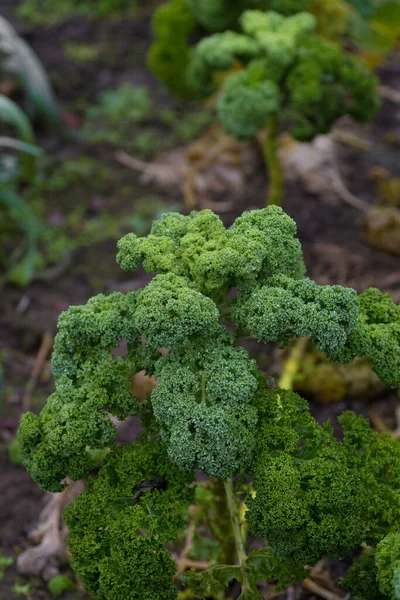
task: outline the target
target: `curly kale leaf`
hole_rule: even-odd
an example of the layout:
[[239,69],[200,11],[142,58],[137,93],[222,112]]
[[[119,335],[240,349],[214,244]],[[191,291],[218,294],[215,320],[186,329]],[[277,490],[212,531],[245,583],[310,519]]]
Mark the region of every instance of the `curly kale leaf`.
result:
[[137,326],[145,337],[151,347],[173,347],[185,344],[194,336],[211,334],[218,326],[220,315],[217,307],[212,300],[194,289],[188,280],[173,274],[157,275],[139,295],[135,318]]
[[350,334],[356,329],[358,313],[357,295],[354,290],[336,286],[320,286],[309,279],[293,280],[284,276],[277,276],[267,281],[259,290],[239,298],[234,307],[233,315],[239,326],[247,328],[251,335],[264,342],[286,341],[293,337],[305,336],[313,340],[320,351],[332,358],[337,356],[346,343]]
[[343,581],[343,586],[351,593],[354,600],[388,600],[388,596],[382,594],[379,590],[377,577],[378,571],[375,562],[375,555],[371,552],[365,551],[356,559],[348,570]]
[[[108,296],[101,295],[91,299],[86,306],[72,307],[60,316],[59,323],[60,330],[56,338],[52,361],[53,370],[56,381],[56,390],[50,397],[39,418],[28,412],[23,416],[18,434],[26,467],[38,485],[50,491],[60,491],[63,486],[60,482],[67,476],[75,480],[87,476],[93,464],[89,450],[112,446],[116,428],[109,417],[108,412],[121,420],[137,412],[138,404],[130,390],[130,378],[140,370],[140,354],[137,350],[139,335],[134,324],[138,293],[133,292],[126,295],[115,293]],[[129,350],[127,359],[112,356],[112,350],[118,347],[122,339],[127,340]]]
[[169,455],[175,464],[183,468],[197,467],[214,477],[228,477],[244,470],[250,461],[254,447],[257,412],[251,403],[258,389],[258,376],[255,362],[249,358],[245,350],[228,344],[225,340],[218,339],[214,342],[198,343],[184,349],[173,350],[159,360],[156,367],[156,375],[159,383],[151,396],[154,413],[161,430],[162,439],[167,442]]
[[[343,50],[340,45],[325,40],[315,33],[316,19],[311,13],[302,12],[286,17],[274,11],[245,10],[240,18],[241,32],[227,31],[209,36],[198,43],[188,68],[188,82],[198,94],[206,96],[214,93],[220,86],[219,72],[226,73],[221,89],[218,105],[218,114],[225,129],[241,139],[252,138],[267,125],[272,116],[279,114],[288,120],[293,136],[300,140],[310,140],[319,134],[328,132],[337,119],[347,113],[361,123],[370,120],[379,108],[380,102],[377,78],[362,61]],[[236,72],[239,65],[241,70]]]
[[165,214],[153,224],[150,235],[145,238],[138,238],[133,234],[129,234],[120,240],[117,260],[124,270],[134,270],[141,264],[147,272],[164,273],[173,273],[188,278],[202,294],[225,298],[227,292],[230,288],[251,289],[273,275],[284,274],[294,278],[301,278],[305,271],[300,242],[295,238],[296,226],[293,220],[278,207],[272,206],[265,209],[250,211],[238,218],[230,229],[226,230],[218,216],[208,210],[198,212],[194,211],[188,216],[172,213]]
[[400,385],[400,306],[395,305],[388,294],[383,294],[375,288],[371,288],[359,295],[359,316],[357,329],[349,341],[347,351],[352,358],[357,355],[367,357],[373,369],[383,382],[392,387]]
[[260,406],[260,426],[257,442],[257,449],[251,469],[254,492],[245,499],[248,510],[246,517],[251,532],[267,540],[275,553],[296,564],[312,565],[325,555],[341,559],[364,539],[363,505],[360,496],[362,489],[358,473],[352,468],[343,445],[335,441],[332,430],[328,425],[320,426],[309,414],[307,403],[293,392],[275,389],[264,393]]
[[88,592],[97,600],[119,600],[124,597],[133,600],[174,600],[178,593],[172,579],[176,569],[175,563],[165,547],[167,543],[175,542],[178,532],[184,525],[184,512],[193,500],[193,490],[187,486],[193,481],[193,474],[180,471],[170,463],[164,448],[159,441],[142,440],[140,446],[136,443],[119,447],[107,461],[96,478],[88,481],[86,490],[64,514],[70,533],[68,543],[72,556],[72,566]]
[[392,600],[396,600],[400,598],[400,532],[392,532],[383,539],[378,545],[376,550],[375,559],[377,570],[377,578],[380,591]]
[[387,533],[397,528],[400,508],[400,441],[385,433],[378,434],[372,431],[367,420],[350,412],[345,412],[337,419],[343,426],[345,446],[354,471],[358,472],[363,484],[363,492],[362,496],[364,521],[367,525],[364,542],[375,548]]
[[291,122],[291,132],[296,139],[304,141],[312,140],[316,135],[329,132],[334,122],[346,113],[359,122],[366,122],[372,118],[380,106],[377,78],[364,63],[355,57],[343,51],[340,46],[316,36],[311,36],[302,43],[301,49],[293,63],[285,81],[285,87],[288,99],[285,108],[285,113]]
[[[246,69],[238,72],[227,79],[222,88],[222,93],[218,105],[218,112],[226,131],[234,135],[239,139],[245,139],[254,138],[259,131],[263,129],[271,117],[279,111],[281,102],[279,86],[274,81],[265,76],[264,65],[260,65],[259,61],[255,61]],[[242,115],[238,121],[238,114]]]

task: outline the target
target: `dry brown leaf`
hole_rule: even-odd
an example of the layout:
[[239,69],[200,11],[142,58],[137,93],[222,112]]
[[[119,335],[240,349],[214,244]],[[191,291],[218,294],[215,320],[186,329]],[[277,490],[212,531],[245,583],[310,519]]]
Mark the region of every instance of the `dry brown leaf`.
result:
[[280,157],[284,168],[286,179],[294,181],[300,180],[308,191],[321,196],[331,201],[339,197],[348,204],[359,210],[365,210],[365,203],[351,193],[344,184],[337,164],[335,142],[332,135],[319,135],[310,143],[303,143],[295,141],[289,134],[283,134],[280,141]]
[[47,580],[58,574],[60,564],[65,558],[67,549],[66,544],[67,530],[62,518],[62,513],[70,503],[81,494],[85,485],[83,481],[78,481],[70,483],[63,492],[56,494],[46,494],[46,504],[40,515],[37,528],[29,533],[29,539],[34,545],[29,548],[19,555],[17,562],[17,570],[24,575],[41,576]]
[[220,126],[214,124],[203,136],[185,148],[174,149],[159,156],[157,161],[147,163],[138,160],[122,152],[117,153],[116,159],[126,166],[141,173],[141,179],[144,184],[153,183],[165,189],[183,192],[188,208],[214,208],[219,212],[231,210],[233,206],[232,200],[218,202],[214,197],[220,195],[231,195],[243,193],[249,180],[257,170],[260,163],[260,154],[257,144],[241,142],[223,132]]
[[135,375],[132,379],[131,386],[131,393],[140,401],[138,402],[143,402],[150,394],[156,386],[156,382],[153,378],[146,375],[144,370]]
[[374,206],[369,209],[365,216],[362,227],[364,236],[368,242],[374,247],[385,252],[398,256],[400,256],[400,211],[397,207]]
[[371,398],[381,393],[385,388],[373,371],[365,358],[360,358],[347,365],[342,365],[328,361],[324,356],[314,349],[308,352],[302,362],[302,371],[299,378],[295,383],[295,390],[301,393],[311,394],[319,401],[325,403],[340,401],[345,397]]

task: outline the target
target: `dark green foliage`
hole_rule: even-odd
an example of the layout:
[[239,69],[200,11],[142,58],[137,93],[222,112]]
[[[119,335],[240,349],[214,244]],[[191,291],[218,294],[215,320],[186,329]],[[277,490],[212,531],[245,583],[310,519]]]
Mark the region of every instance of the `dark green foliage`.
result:
[[216,91],[219,84],[215,74],[221,71],[229,71],[239,62],[245,66],[241,72],[228,75],[223,84],[218,105],[218,114],[225,129],[241,139],[249,139],[265,127],[272,116],[278,114],[291,123],[291,133],[299,140],[311,140],[318,134],[328,132],[339,117],[348,114],[358,121],[365,122],[372,118],[379,106],[379,97],[376,78],[362,62],[342,49],[339,45],[325,40],[314,33],[316,19],[310,13],[300,13],[286,18],[275,12],[264,13],[254,10],[244,12],[240,19],[242,33],[228,31],[210,36],[197,45],[189,68],[188,79],[200,95],[207,96]]
[[266,281],[264,286],[248,295],[242,296],[235,305],[233,315],[240,327],[246,327],[252,335],[263,342],[286,341],[293,337],[307,337],[313,340],[319,350],[331,358],[336,358],[357,326],[358,309],[357,296],[354,290],[344,288],[340,286],[319,286],[309,279],[294,280],[284,276],[276,276]]
[[195,21],[188,8],[186,0],[174,0],[158,7],[154,14],[152,27],[155,40],[148,55],[148,65],[155,75],[174,93],[185,98],[193,98],[193,92],[187,84],[185,74],[190,61],[190,50],[188,44],[189,37],[195,28]]
[[250,405],[258,387],[256,364],[248,356],[245,350],[229,344],[229,340],[220,335],[196,344],[190,349],[170,351],[167,356],[160,359],[156,365],[157,387],[152,394],[152,402],[155,416],[160,426],[163,439],[168,442],[169,454],[173,462],[184,468],[198,467],[211,476],[220,478],[231,476],[246,469],[250,462],[254,448],[257,418],[257,410]]
[[208,31],[212,32],[217,31],[221,31],[230,27],[234,27],[240,14],[246,5],[246,0],[186,0],[186,3],[196,23]]
[[[86,306],[72,307],[59,318],[60,331],[56,339],[52,362],[53,370],[56,380],[56,390],[49,398],[40,418],[28,413],[22,417],[19,433],[19,438],[25,463],[38,485],[51,491],[59,491],[63,488],[60,482],[67,475],[72,479],[79,479],[87,475],[93,464],[89,449],[105,448],[113,443],[115,428],[106,411],[121,419],[137,411],[137,402],[130,392],[130,379],[140,368],[140,360],[136,350],[138,335],[133,324],[133,312],[136,306],[137,293],[133,292],[126,295],[115,293],[107,297],[100,295],[90,300]],[[122,339],[127,339],[130,349],[127,360],[112,356],[111,351],[119,346]]]
[[262,398],[260,430],[258,437],[257,454],[252,467],[252,475],[254,492],[245,500],[249,510],[246,516],[251,531],[260,537],[267,539],[274,551],[295,564],[312,565],[326,554],[333,558],[342,558],[363,541],[365,535],[362,511],[363,506],[361,481],[358,473],[352,470],[343,445],[335,441],[332,430],[329,425],[321,426],[309,415],[307,403],[294,393],[278,389],[265,392]]
[[357,356],[367,356],[374,370],[383,382],[392,387],[396,387],[400,378],[400,306],[394,305],[389,295],[383,294],[375,288],[370,288],[359,296],[359,303],[360,307],[358,328],[349,341],[348,348],[351,357]]
[[[213,478],[210,494],[218,484],[227,497],[233,527],[227,518],[218,537],[218,522],[207,522],[218,541],[241,529],[233,495],[246,493],[246,518],[251,532],[267,540],[269,546],[243,557],[243,550],[237,552],[241,565],[214,564],[202,575],[195,573],[181,578],[201,599],[218,592],[237,579],[253,600],[262,599],[256,582],[276,579],[281,586],[300,579],[324,556],[341,559],[363,543],[376,548],[377,581],[383,594],[398,586],[398,517],[400,513],[400,443],[387,434],[375,434],[366,420],[346,412],[340,417],[345,441],[337,442],[329,423],[320,426],[310,414],[307,402],[294,393],[266,385],[265,378],[239,341],[248,334],[266,342],[288,342],[294,337],[309,336],[328,357],[346,362],[358,355],[367,356],[376,372],[390,385],[399,385],[399,308],[374,288],[361,294],[339,286],[320,286],[307,278],[294,221],[275,206],[242,214],[228,230],[212,211],[165,214],[155,221],[147,238],[129,234],[119,241],[118,263],[127,271],[141,267],[156,275],[142,291],[96,296],[84,306],[72,307],[60,317],[52,362],[57,388],[39,417],[28,412],[22,419],[18,437],[25,464],[38,485],[51,491],[61,491],[64,478],[88,478],[87,490],[67,512],[74,569],[97,600],[168,600],[176,597],[174,562],[164,546],[175,541],[194,493],[186,486],[193,481],[193,468]],[[145,432],[138,443],[119,447],[115,442],[116,429],[110,415],[122,420],[138,412]],[[132,396],[131,378],[142,369],[158,383],[141,404]],[[370,589],[368,600],[379,600],[369,577],[362,575],[362,564],[358,561],[347,578],[354,594]],[[102,465],[96,480],[88,477],[99,458]],[[218,492],[212,504],[221,513]],[[117,351],[122,341],[126,346],[125,356]],[[361,573],[359,591],[355,587],[356,574]],[[238,476],[236,490],[230,478]]]
[[380,591],[388,597],[395,600],[400,598],[400,532],[392,532],[379,543],[376,550],[375,561],[377,568],[377,577]]
[[368,526],[365,541],[374,548],[387,533],[397,526],[400,507],[400,441],[394,440],[388,433],[377,434],[370,429],[368,421],[349,412],[345,412],[338,419],[343,426],[345,443],[353,466],[359,473],[362,479],[364,490],[362,495],[363,503],[363,516]]
[[344,587],[351,593],[354,600],[388,600],[387,596],[382,594],[379,590],[377,578],[377,566],[376,568],[374,553],[370,551],[366,551],[361,554],[353,563],[349,569],[343,582]]
[[73,556],[72,566],[88,591],[97,600],[115,600],[123,598],[127,600],[171,600],[176,598],[176,589],[172,579],[176,569],[174,561],[165,549],[165,544],[175,541],[178,532],[184,523],[184,510],[193,498],[193,490],[186,486],[194,480],[191,472],[181,472],[169,462],[163,445],[156,441],[142,440],[141,445],[133,444],[120,447],[101,469],[96,479],[89,479],[86,490],[65,513],[65,519],[70,531],[68,544]]

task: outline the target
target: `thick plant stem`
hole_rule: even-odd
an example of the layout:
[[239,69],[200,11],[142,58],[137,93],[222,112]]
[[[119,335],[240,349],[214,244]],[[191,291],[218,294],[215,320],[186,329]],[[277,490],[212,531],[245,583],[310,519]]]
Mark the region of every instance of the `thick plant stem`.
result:
[[278,384],[278,387],[289,390],[293,389],[294,380],[299,370],[300,364],[307,346],[308,342],[307,338],[303,337],[295,341],[288,358],[285,362]]
[[267,166],[269,177],[269,186],[267,200],[267,205],[274,205],[281,206],[283,194],[284,178],[283,168],[279,156],[279,127],[280,123],[278,115],[274,115],[271,119],[267,128],[267,132],[264,147],[264,159]]
[[230,513],[235,542],[237,558],[242,574],[242,596],[244,600],[247,600],[249,596],[249,582],[246,568],[247,556],[245,549],[240,523],[238,502],[237,503],[234,492],[232,478],[224,479],[224,484],[227,502]]

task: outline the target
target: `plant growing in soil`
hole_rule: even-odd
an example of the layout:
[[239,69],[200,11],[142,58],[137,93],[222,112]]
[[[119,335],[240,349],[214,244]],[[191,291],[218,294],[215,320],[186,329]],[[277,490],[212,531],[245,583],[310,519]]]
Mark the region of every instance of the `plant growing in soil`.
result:
[[318,21],[318,33],[329,39],[340,39],[348,28],[348,18],[349,8],[346,2],[338,0],[215,0],[171,0],[156,9],[152,21],[152,27],[155,40],[148,55],[148,65],[153,72],[167,88],[180,97],[188,99],[195,99],[197,94],[187,80],[186,74],[191,58],[190,40],[192,36],[239,28],[239,16],[248,9],[272,10],[285,15],[307,10],[314,14]]
[[[242,33],[227,31],[209,36],[198,44],[188,70],[188,77],[191,84],[201,96],[206,97],[218,92],[217,112],[224,129],[240,139],[252,139],[267,128],[264,151],[270,181],[268,203],[281,205],[284,176],[278,153],[278,139],[281,123],[285,122],[294,138],[301,141],[310,141],[319,134],[328,133],[337,119],[346,114],[361,122],[371,120],[379,106],[377,79],[360,60],[343,50],[339,45],[325,40],[314,32],[316,21],[310,13],[300,13],[286,18],[274,12],[245,11],[240,19]],[[223,84],[218,74],[223,74]]]
[[[264,152],[270,180],[268,204],[282,204],[284,176],[278,153],[278,140],[281,124],[285,124],[295,139],[308,142],[319,134],[328,133],[338,118],[348,114],[359,122],[366,122],[373,117],[379,106],[378,80],[366,65],[337,44],[327,41],[315,33],[317,19],[310,13],[302,12],[286,17],[276,12],[244,11],[239,19],[241,33],[228,30],[210,35],[199,42],[193,51],[185,50],[186,38],[194,23],[193,17],[188,11],[183,19],[179,1],[163,7],[163,12],[154,18],[154,25],[158,40],[151,51],[148,61],[153,70],[171,90],[178,94],[200,98],[207,98],[217,94],[217,112],[224,129],[240,139],[253,139],[266,129]],[[178,51],[171,41],[171,29],[162,19],[165,12],[167,19],[175,19],[176,30],[182,33],[182,49]],[[201,23],[208,21],[208,31],[218,29],[209,12],[204,11]],[[167,44],[172,48],[169,52],[165,51]],[[219,27],[223,26],[222,20],[218,21]],[[179,56],[175,62],[175,50]]]
[[[365,419],[347,411],[339,419],[344,431],[343,443],[336,440],[330,422],[321,425],[311,416],[307,402],[291,391],[277,387],[259,369],[240,342],[250,336],[262,342],[286,342],[305,336],[333,361],[348,363],[357,356],[366,357],[379,377],[391,387],[400,384],[400,308],[375,288],[358,295],[354,290],[338,286],[320,286],[307,278],[295,222],[276,206],[244,213],[228,230],[212,211],[193,212],[188,216],[170,212],[155,221],[147,238],[129,234],[120,240],[117,260],[124,271],[135,271],[139,266],[156,275],[144,289],[94,297],[84,306],[74,306],[60,316],[52,363],[57,386],[39,417],[25,413],[18,432],[26,467],[39,486],[54,493],[63,490],[66,479],[87,478],[86,490],[66,512],[73,568],[94,598],[101,600],[176,598],[182,586],[188,588],[180,597],[222,598],[230,581],[241,582],[241,599],[262,599],[256,582],[277,580],[281,587],[307,576],[310,567],[326,555],[340,560],[363,543],[370,551],[353,565],[347,583],[355,595],[367,587],[372,594],[362,598],[395,598],[399,576],[400,444],[389,435],[374,433]],[[122,420],[139,413],[143,430],[137,442],[118,445],[113,417]],[[158,383],[147,399],[141,402],[132,395],[131,378],[142,369]],[[189,524],[188,539],[180,557],[167,551],[185,528]],[[93,450],[110,449],[96,477],[92,477]],[[208,514],[200,524],[205,505],[215,507],[214,519]],[[194,559],[210,547],[209,564]],[[202,471],[209,481],[196,481],[195,469]],[[361,567],[363,560],[371,562],[374,575]],[[269,543],[256,545],[246,532]],[[207,526],[209,542],[198,545]],[[125,356],[120,348],[122,341],[126,344]],[[198,568],[187,572],[188,564]]]

